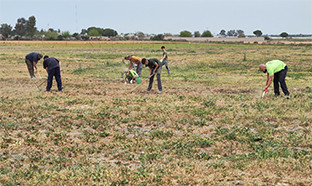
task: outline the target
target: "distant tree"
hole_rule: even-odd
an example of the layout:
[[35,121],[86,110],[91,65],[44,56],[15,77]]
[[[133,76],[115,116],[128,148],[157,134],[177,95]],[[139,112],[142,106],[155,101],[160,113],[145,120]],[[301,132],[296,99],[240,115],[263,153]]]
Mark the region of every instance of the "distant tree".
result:
[[31,16],[26,23],[27,32],[27,36],[31,37],[32,39],[37,31],[37,28],[35,27],[36,23],[36,20],[34,16]]
[[22,36],[21,37],[26,35],[27,31],[27,20],[24,18],[20,18],[16,20],[18,21],[17,22],[14,29],[15,34],[17,34],[18,36]]
[[48,31],[44,33],[46,41],[47,40],[54,40],[58,39],[58,33],[55,31],[49,31],[51,30]]
[[257,37],[263,36],[262,35],[262,31],[260,30],[256,30],[252,33]]
[[194,33],[194,37],[200,37],[201,35],[199,31],[195,31]]
[[81,38],[81,36],[77,33],[73,33],[72,37],[73,37],[78,40],[82,39]]
[[139,40],[143,40],[145,38],[145,34],[142,32],[136,32],[135,35],[137,36]]
[[264,36],[264,39],[266,40],[270,40],[272,39],[268,36]]
[[203,32],[201,36],[202,37],[213,37],[213,36],[209,30],[207,30]]
[[81,38],[83,40],[89,40],[89,36],[87,35],[82,35]]
[[101,36],[101,35],[98,30],[99,29],[94,28],[92,29],[88,29],[88,35],[91,36]]
[[117,31],[114,30],[109,28],[105,28],[107,29],[103,29],[102,32],[102,36],[114,37],[118,35]]
[[7,24],[1,24],[0,31],[1,35],[2,33],[3,38],[7,39],[7,38],[13,34],[12,30],[12,26]]
[[69,31],[64,31],[66,32],[63,32],[61,36],[64,38],[62,39],[67,39],[71,38],[71,35]]
[[59,29],[58,28],[57,33],[61,33],[61,30]]
[[236,30],[237,35],[239,38],[246,37],[243,30]]
[[55,31],[56,32],[53,28],[49,28],[48,31],[53,32]]
[[80,34],[83,35],[87,34],[88,31],[86,29],[82,29]]
[[63,40],[66,39],[62,36],[64,35],[60,35],[57,33],[58,34],[57,39],[58,40]]
[[170,33],[165,33],[164,36],[167,37],[169,37],[173,35]]
[[192,33],[186,30],[180,32],[180,37],[192,37]]
[[226,37],[226,31],[223,29],[222,29],[219,34],[220,35],[224,37],[225,35]]
[[238,35],[236,31],[234,30],[229,30],[227,33],[228,36],[237,36]]
[[118,35],[117,31],[114,30],[109,28],[103,29],[104,28],[94,27],[89,27],[87,30],[88,35],[91,36],[104,36],[113,37],[117,35]]
[[101,34],[99,31],[100,29],[96,27],[89,27],[87,30],[88,35],[91,36],[100,36]]
[[284,32],[283,31],[280,35],[281,37],[286,38],[288,37],[288,33]]
[[150,40],[159,41],[164,40],[164,35],[163,34],[160,34],[156,35],[150,38]]

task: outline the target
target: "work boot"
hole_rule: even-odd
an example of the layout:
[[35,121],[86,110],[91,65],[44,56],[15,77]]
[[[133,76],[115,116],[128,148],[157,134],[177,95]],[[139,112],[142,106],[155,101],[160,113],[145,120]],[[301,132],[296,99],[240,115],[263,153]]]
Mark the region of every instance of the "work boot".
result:
[[290,99],[290,96],[288,95],[283,96],[286,98],[284,99]]
[[158,91],[158,94],[161,94],[162,92],[163,91]]

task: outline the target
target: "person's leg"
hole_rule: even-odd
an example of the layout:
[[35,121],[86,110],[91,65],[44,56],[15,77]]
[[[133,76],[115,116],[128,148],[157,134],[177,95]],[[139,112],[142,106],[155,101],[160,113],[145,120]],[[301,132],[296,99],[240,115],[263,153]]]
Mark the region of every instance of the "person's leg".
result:
[[141,75],[141,73],[143,66],[144,65],[140,62],[137,66],[137,67],[136,71],[140,78]]
[[150,77],[149,82],[148,88],[147,91],[150,91],[152,88],[153,81],[155,76],[155,73],[154,75]]
[[48,75],[47,84],[46,91],[50,91],[52,86],[52,82],[54,74],[54,69],[48,71]]
[[33,64],[30,60],[26,59],[25,58],[25,62],[26,64],[31,78],[36,77],[34,75],[34,71]]
[[273,79],[274,87],[274,92],[276,96],[279,96],[280,95],[279,88],[279,73],[280,72],[274,74],[274,81]]
[[284,70],[282,70],[279,74],[279,80],[282,90],[285,95],[286,96],[290,95],[289,94],[289,90],[288,92],[287,86],[285,80],[287,73],[288,70],[287,65]]
[[62,84],[61,77],[60,68],[58,67],[59,68],[55,68],[55,78],[57,83],[58,89],[58,91],[62,91]]
[[170,74],[170,70],[169,67],[167,59],[166,61],[165,59],[164,64],[166,67],[168,74]]
[[162,91],[161,75],[161,67],[159,67],[156,72],[157,73],[157,77],[158,89],[160,91]]

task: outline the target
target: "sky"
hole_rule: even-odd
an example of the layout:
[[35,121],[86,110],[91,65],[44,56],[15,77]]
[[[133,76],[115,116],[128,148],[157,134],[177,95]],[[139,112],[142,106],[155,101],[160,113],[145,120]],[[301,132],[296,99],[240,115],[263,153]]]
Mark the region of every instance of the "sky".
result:
[[31,16],[36,16],[36,26],[38,30],[52,28],[75,33],[92,26],[115,29],[119,33],[134,33],[140,31],[145,33],[154,34],[170,33],[177,34],[184,29],[192,32],[209,30],[214,34],[218,34],[223,29],[227,31],[234,29],[241,29],[248,35],[252,35],[255,30],[259,29],[265,34],[279,34],[284,31],[290,34],[312,34],[312,0],[0,0],[0,24],[7,23],[14,27],[18,18],[23,17],[27,19]]

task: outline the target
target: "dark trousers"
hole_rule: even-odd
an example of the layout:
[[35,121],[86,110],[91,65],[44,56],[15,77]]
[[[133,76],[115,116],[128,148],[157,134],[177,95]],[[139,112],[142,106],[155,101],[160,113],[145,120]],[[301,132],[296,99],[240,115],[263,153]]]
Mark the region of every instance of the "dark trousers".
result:
[[50,90],[52,86],[52,83],[53,77],[54,75],[57,83],[58,89],[60,91],[62,91],[62,85],[60,72],[60,68],[58,67],[56,68],[54,68],[50,70],[48,70],[48,77],[46,91],[50,91]]
[[286,65],[285,68],[282,70],[274,74],[274,81],[273,79],[274,85],[274,91],[275,95],[280,95],[279,87],[279,83],[280,83],[282,90],[285,95],[289,95],[289,94],[285,80],[287,74],[288,68]]
[[[161,67],[158,67],[157,71],[156,69],[157,78],[158,90],[161,91],[162,91],[161,76],[160,77],[161,71]],[[154,75],[150,77],[149,81],[148,90],[149,92],[152,88],[152,85],[154,80],[155,74]]]
[[34,69],[33,62],[27,59],[25,59],[25,62],[26,64],[31,78],[35,77],[34,73]]

